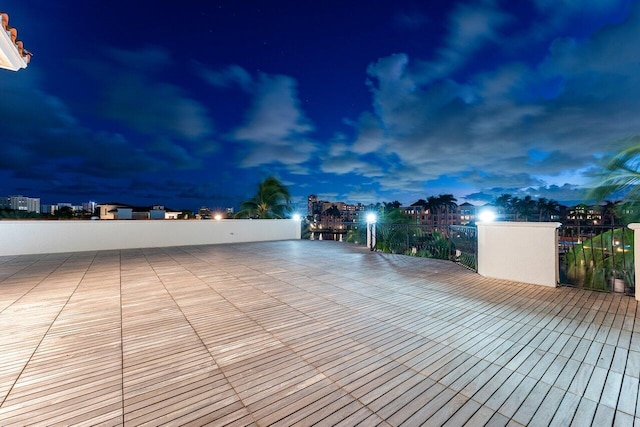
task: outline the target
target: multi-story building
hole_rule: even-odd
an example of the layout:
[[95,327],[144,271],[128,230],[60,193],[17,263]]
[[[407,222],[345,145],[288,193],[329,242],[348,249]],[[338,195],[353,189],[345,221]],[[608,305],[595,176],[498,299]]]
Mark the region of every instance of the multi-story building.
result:
[[456,207],[457,217],[460,225],[467,225],[476,221],[478,207],[467,202],[466,202]]
[[358,225],[360,221],[361,215],[365,211],[365,206],[361,204],[350,204],[342,202],[334,202],[319,200],[317,196],[312,194],[308,196],[308,208],[307,217],[310,223],[310,228],[315,231],[321,232],[325,234],[332,234],[336,235],[345,233],[350,229]]
[[593,205],[580,204],[567,211],[566,219],[568,224],[583,225],[602,225],[602,210],[601,206]]
[[412,218],[412,223],[419,224],[428,224],[429,220],[430,210],[424,201],[418,201],[407,207],[401,207],[400,209],[407,215]]
[[97,203],[92,201],[88,201],[90,202],[84,202],[82,205],[82,210],[86,212],[88,212],[92,214],[95,213],[97,205]]
[[407,215],[411,217],[413,223],[417,224],[435,226],[460,225],[466,225],[475,221],[477,213],[477,207],[467,202],[460,205],[453,205],[447,208],[442,206],[431,209],[425,200],[420,200],[407,207],[399,208]]
[[27,197],[20,195],[12,195],[0,201],[0,208],[10,209],[18,211],[40,213],[40,198],[35,198]]

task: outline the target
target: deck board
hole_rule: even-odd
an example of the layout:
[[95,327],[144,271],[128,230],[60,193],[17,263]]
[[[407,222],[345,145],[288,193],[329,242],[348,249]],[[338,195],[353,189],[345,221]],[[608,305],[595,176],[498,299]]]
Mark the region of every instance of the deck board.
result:
[[0,425],[40,424],[119,425],[145,424],[258,426],[273,425],[450,425],[595,425],[640,425],[640,326],[637,303],[633,298],[566,288],[550,288],[485,278],[450,262],[370,252],[364,248],[335,242],[290,241],[282,242],[0,257]]

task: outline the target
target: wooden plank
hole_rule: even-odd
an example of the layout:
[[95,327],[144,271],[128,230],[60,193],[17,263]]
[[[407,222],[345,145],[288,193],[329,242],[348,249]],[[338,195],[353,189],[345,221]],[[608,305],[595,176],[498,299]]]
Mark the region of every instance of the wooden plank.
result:
[[[628,423],[639,412],[640,342],[637,301],[625,297],[562,288],[554,289],[484,278],[448,262],[359,251],[355,246],[303,241],[98,252],[0,259],[0,320],[6,327],[0,334],[0,424],[24,419],[63,423],[118,425],[124,419],[153,423],[250,425],[263,422],[312,424],[375,425],[404,422],[408,424],[496,424],[561,425],[585,423]],[[337,255],[346,268],[334,269]]]

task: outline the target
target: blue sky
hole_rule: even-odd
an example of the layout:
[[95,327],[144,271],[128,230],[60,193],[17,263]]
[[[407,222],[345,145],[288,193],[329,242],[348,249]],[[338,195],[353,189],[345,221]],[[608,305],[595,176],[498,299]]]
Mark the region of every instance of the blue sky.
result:
[[605,158],[625,146],[627,138],[640,134],[640,5],[637,1],[571,0],[416,2],[392,1],[201,1],[163,2],[4,0],[1,5],[34,57],[28,68],[15,73],[0,69],[0,193],[41,197],[43,203],[97,201],[119,201],[140,204],[164,204],[173,208],[227,207],[251,197],[259,181],[273,174],[290,187],[296,205],[304,206],[307,194],[314,193],[324,199],[369,203],[398,200],[406,205],[431,195],[451,192],[461,201],[482,204],[503,193],[551,198],[566,203],[580,202]]

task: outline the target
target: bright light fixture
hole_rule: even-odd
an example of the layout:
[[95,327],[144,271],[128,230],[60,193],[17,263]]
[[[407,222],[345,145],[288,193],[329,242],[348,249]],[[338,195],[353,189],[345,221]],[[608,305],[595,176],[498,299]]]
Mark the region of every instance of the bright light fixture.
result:
[[494,211],[487,209],[488,210],[483,210],[479,215],[479,219],[483,222],[491,222],[495,221],[496,217],[496,215]]
[[222,219],[222,215],[220,214],[215,214],[214,219],[218,221],[220,221]]
[[300,221],[301,219],[301,218],[300,214],[297,214],[297,213],[293,215],[292,219],[296,221]]
[[368,224],[372,224],[376,223],[377,219],[377,217],[375,213],[368,213],[366,216],[366,221]]

